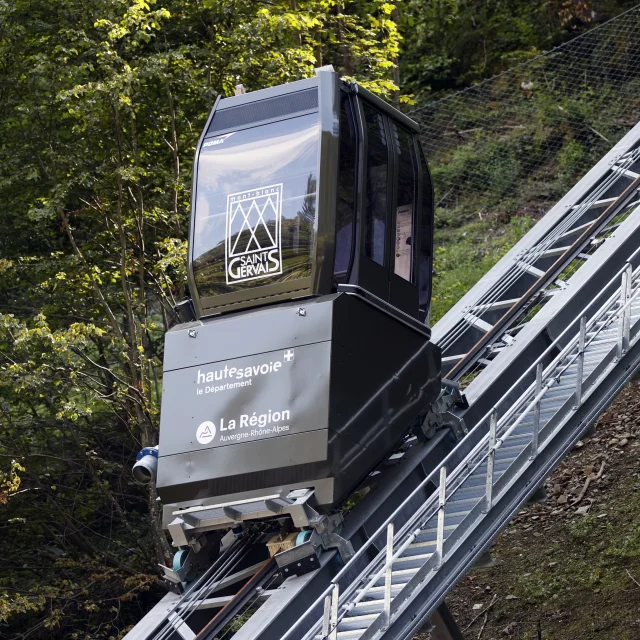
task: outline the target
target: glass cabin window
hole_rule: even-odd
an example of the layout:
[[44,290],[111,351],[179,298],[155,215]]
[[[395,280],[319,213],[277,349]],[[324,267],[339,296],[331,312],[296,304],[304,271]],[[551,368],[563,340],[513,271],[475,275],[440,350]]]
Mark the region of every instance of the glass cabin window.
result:
[[385,257],[387,205],[388,145],[383,116],[365,102],[363,104],[367,134],[366,208],[365,213],[365,237],[364,254],[379,264],[384,264]]
[[433,260],[433,218],[434,214],[433,191],[431,178],[424,154],[419,143],[418,144],[422,176],[422,201],[420,215],[420,233],[419,276],[418,280],[419,294],[419,317],[423,322],[427,319],[431,295]]
[[355,123],[351,105],[346,93],[342,92],[341,97],[339,163],[336,216],[336,236],[334,278],[334,282],[339,283],[345,282],[352,254],[355,218],[354,214],[355,206],[357,155],[356,143],[357,143]]
[[417,167],[412,135],[403,128],[393,125],[396,138],[396,154],[398,169],[398,179],[394,257],[394,273],[409,282],[412,278],[412,240],[414,232],[413,225],[415,201]]
[[303,278],[311,275],[312,255],[315,237],[316,195],[319,131],[318,114],[310,114],[206,139],[200,151],[196,189],[195,223],[192,247],[193,272],[200,297],[209,297],[269,284]]

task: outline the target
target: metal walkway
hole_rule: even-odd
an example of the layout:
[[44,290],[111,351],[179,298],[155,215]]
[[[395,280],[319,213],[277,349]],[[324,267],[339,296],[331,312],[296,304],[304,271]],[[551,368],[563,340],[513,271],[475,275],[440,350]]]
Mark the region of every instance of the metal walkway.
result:
[[[341,595],[337,579],[327,592],[324,617],[304,636],[304,640],[315,638],[367,640],[386,638],[409,638],[444,597],[454,581],[509,520],[535,487],[550,472],[579,437],[587,424],[605,406],[640,365],[640,266],[633,273],[631,264],[638,264],[639,250],[629,257],[629,264],[607,284],[607,290],[613,290],[611,297],[594,313],[591,304],[577,316],[579,328],[570,326],[543,352],[509,391],[516,389],[535,371],[535,380],[515,403],[507,403],[505,395],[475,429],[488,425],[488,432],[456,466],[447,471],[452,455],[435,469],[425,482],[439,478],[439,487],[414,515],[395,531],[394,513],[386,526],[386,545]],[[380,529],[374,538],[385,533]]]
[[434,326],[432,337],[443,349],[445,372],[463,385],[470,405],[463,417],[470,431],[458,444],[441,430],[428,444],[410,438],[367,482],[370,490],[345,517],[344,536],[352,542],[357,554],[342,569],[331,551],[320,556],[320,569],[304,576],[284,579],[254,559],[248,546],[230,545],[225,558],[238,558],[212,570],[191,587],[186,596],[167,595],[129,634],[126,640],[205,640],[231,636],[229,623],[241,617],[244,624],[233,626],[233,640],[408,639],[427,621],[456,582],[611,400],[640,364],[640,254],[640,124],[625,136],[513,249]]

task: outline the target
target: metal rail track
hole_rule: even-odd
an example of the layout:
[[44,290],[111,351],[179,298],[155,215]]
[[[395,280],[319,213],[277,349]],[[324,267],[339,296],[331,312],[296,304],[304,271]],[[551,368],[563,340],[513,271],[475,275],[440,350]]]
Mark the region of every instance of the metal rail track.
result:
[[638,199],[637,188],[640,184],[640,150],[637,145],[638,132],[636,127],[549,212],[542,221],[501,260],[498,267],[491,270],[433,329],[433,338],[443,350],[443,370],[449,378],[468,384],[504,350],[523,329],[528,322],[566,286],[566,280],[587,262],[597,249],[631,212]]
[[[496,341],[504,340],[507,332],[523,314],[535,303],[543,303],[550,299],[549,285],[555,285],[554,290],[558,290],[557,283],[567,269],[575,265],[576,260],[584,261],[590,257],[588,250],[590,246],[597,246],[605,234],[619,225],[621,215],[627,214],[639,202],[640,174],[624,190],[622,194],[605,200],[611,202],[593,222],[583,222],[596,202],[595,198],[601,194],[590,194],[586,202],[580,208],[582,214],[573,220],[573,228],[581,235],[568,247],[552,247],[544,251],[531,252],[536,257],[526,262],[522,261],[522,279],[526,275],[535,277],[540,274],[535,281],[484,334],[476,344],[456,363],[448,374],[449,379],[458,380],[464,376],[491,348]],[[474,327],[484,327],[478,321],[490,308],[499,309],[504,300],[494,299],[491,304],[485,303],[483,308],[478,309],[478,315],[473,316]],[[628,173],[613,172],[614,177],[618,180],[611,180],[607,190],[600,186],[598,191],[607,191],[616,186],[618,181],[628,177]],[[547,260],[555,256],[559,250],[563,251],[555,261],[543,271],[534,265],[539,262]],[[631,166],[640,165],[640,149],[626,161]],[[554,238],[553,245],[561,244],[563,236],[572,233],[568,231]],[[507,290],[503,283],[502,288]]]
[[210,640],[223,639],[226,629],[231,625],[236,617],[256,604],[262,595],[276,576],[277,570],[277,565],[274,558],[269,558],[256,572],[252,577],[215,616],[196,636],[196,640]]

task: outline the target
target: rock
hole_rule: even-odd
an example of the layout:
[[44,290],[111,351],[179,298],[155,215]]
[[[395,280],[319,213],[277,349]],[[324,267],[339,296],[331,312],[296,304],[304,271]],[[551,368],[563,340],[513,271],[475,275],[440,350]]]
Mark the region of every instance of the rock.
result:
[[623,447],[628,444],[628,439],[626,438],[620,439],[619,446]]
[[612,438],[607,444],[609,447],[617,445],[619,441],[617,438]]
[[562,490],[562,488],[560,484],[554,484],[553,487],[552,492],[555,494],[560,494]]
[[473,605],[472,610],[474,611],[478,611],[482,609],[483,607],[484,606],[480,603],[477,603]]
[[505,598],[505,600],[509,601],[513,600],[517,600],[520,599],[516,596],[511,594],[508,594]]
[[576,444],[574,448],[577,449],[579,449],[583,447],[584,446],[584,442],[581,440],[579,440]]
[[516,627],[516,623],[514,622],[510,622],[502,631],[503,636],[504,635],[511,636],[514,634]]
[[558,565],[558,562],[554,561],[555,562],[551,562],[546,566],[550,567],[550,568],[555,566]]
[[591,505],[585,505],[581,507],[580,507],[576,510],[576,514],[581,515],[587,515],[591,507]]
[[567,495],[563,494],[557,498],[557,504],[562,505],[567,504],[568,500],[568,499]]

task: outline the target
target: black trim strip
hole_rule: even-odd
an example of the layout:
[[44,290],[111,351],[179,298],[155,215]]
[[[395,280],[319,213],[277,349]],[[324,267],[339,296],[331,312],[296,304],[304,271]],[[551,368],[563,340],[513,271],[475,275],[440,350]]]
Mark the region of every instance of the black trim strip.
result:
[[385,301],[359,286],[347,284],[338,284],[338,293],[357,296],[369,304],[378,308],[385,313],[404,323],[411,328],[430,338],[431,336],[431,330],[428,326],[424,324]]

